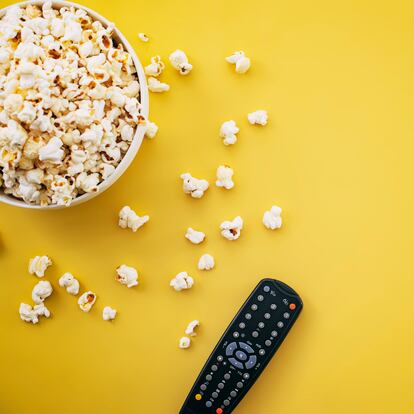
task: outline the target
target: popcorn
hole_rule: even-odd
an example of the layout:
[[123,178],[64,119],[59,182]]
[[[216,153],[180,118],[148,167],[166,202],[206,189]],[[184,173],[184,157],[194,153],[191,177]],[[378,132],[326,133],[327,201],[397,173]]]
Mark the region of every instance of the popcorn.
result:
[[72,274],[67,272],[60,277],[59,281],[59,285],[62,287],[66,288],[66,292],[70,294],[75,296],[78,295],[79,291],[79,286],[80,288],[79,282]]
[[[39,5],[24,5],[8,8],[0,20],[0,190],[29,204],[42,205],[70,205],[73,200],[85,193],[96,192],[100,184],[113,173],[129,149],[141,118],[140,87],[133,60],[122,45],[112,39],[113,25],[105,27],[99,22],[93,20],[85,10],[72,6],[59,8],[48,0]],[[73,151],[85,151],[86,159],[77,163]],[[148,135],[155,135],[155,126],[151,124],[148,129]],[[28,178],[30,170],[37,170],[34,181]]]
[[52,294],[53,290],[53,289],[49,281],[39,281],[34,287],[32,291],[32,298],[35,303],[38,304],[42,303],[48,297]]
[[51,317],[50,316],[50,311],[45,307],[43,303],[36,305],[33,307],[27,304],[23,303],[21,303],[19,309],[19,314],[21,319],[26,322],[30,322],[34,324],[38,323],[38,320],[39,316],[44,316],[47,318]]
[[37,256],[29,260],[29,266],[28,270],[30,274],[34,274],[38,277],[43,277],[46,270],[52,263],[52,262],[48,256]]
[[223,123],[220,129],[220,137],[224,139],[223,140],[224,145],[232,145],[236,143],[237,142],[237,138],[236,134],[240,131],[236,124],[234,120],[230,120]]
[[270,210],[265,212],[263,216],[263,223],[266,228],[269,229],[273,230],[281,228],[282,224],[282,220],[281,216],[282,210],[280,207],[273,205]]
[[167,83],[160,82],[159,80],[154,77],[150,77],[147,79],[148,85],[148,89],[152,92],[159,93],[169,91],[170,87]]
[[158,131],[158,127],[154,122],[146,121],[145,126],[145,136],[150,139],[156,138],[155,137]]
[[194,282],[193,278],[186,273],[188,272],[181,272],[178,274],[171,280],[170,285],[172,287],[177,291],[179,291],[189,289],[193,286]]
[[190,73],[193,67],[188,61],[188,59],[185,53],[181,50],[177,49],[177,50],[170,54],[169,59],[173,67],[178,71],[179,71],[180,75],[186,75]]
[[80,296],[78,300],[78,304],[80,308],[83,312],[89,312],[96,301],[96,294],[90,291],[87,291]]
[[162,61],[160,57],[158,55],[151,58],[151,64],[147,65],[144,69],[147,76],[150,76],[157,77],[161,75],[165,67],[165,65]]
[[235,68],[236,72],[241,74],[246,73],[249,69],[251,65],[251,62],[249,58],[244,55],[246,54],[242,51],[238,51],[233,53],[233,55],[226,57],[226,61],[230,63],[235,65]]
[[123,264],[116,269],[117,275],[117,280],[120,284],[125,285],[129,288],[136,286],[139,282],[138,281],[138,273],[136,269],[132,267]]
[[218,187],[222,187],[226,189],[231,189],[234,187],[234,183],[232,179],[234,172],[232,168],[228,166],[223,165],[218,167],[217,172],[217,177],[216,186]]
[[150,220],[148,215],[141,216],[141,217],[136,214],[134,210],[133,210],[128,206],[124,206],[119,213],[119,221],[118,223],[120,227],[124,229],[129,228],[134,232],[135,232],[142,226]]
[[256,111],[248,114],[248,119],[249,123],[253,125],[256,124],[264,126],[267,124],[268,120],[268,115],[266,110],[258,110]]
[[179,348],[184,349],[186,349],[190,347],[191,343],[190,339],[187,337],[182,337],[179,342]]
[[185,334],[191,336],[196,336],[195,328],[199,326],[200,324],[198,320],[193,320],[193,321],[189,323],[185,331]]
[[117,310],[114,309],[109,306],[105,306],[107,307],[104,307],[102,317],[103,315],[103,320],[106,321],[114,320],[117,314]]
[[205,237],[205,235],[203,232],[197,231],[191,228],[188,228],[185,236],[191,243],[195,244],[199,244],[204,241]]
[[214,257],[208,254],[203,254],[200,258],[198,264],[198,269],[201,270],[208,270],[206,271],[213,269],[215,265]]
[[201,179],[194,178],[190,173],[185,173],[181,175],[183,182],[183,189],[184,193],[191,195],[191,197],[196,198],[201,198],[204,194],[204,193],[209,187],[208,181]]
[[138,33],[138,37],[141,41],[146,43],[147,42],[149,41],[149,37],[144,33]]
[[230,240],[235,240],[239,238],[243,227],[243,222],[242,217],[238,216],[232,221],[225,221],[220,225],[221,231],[222,236],[227,239]]

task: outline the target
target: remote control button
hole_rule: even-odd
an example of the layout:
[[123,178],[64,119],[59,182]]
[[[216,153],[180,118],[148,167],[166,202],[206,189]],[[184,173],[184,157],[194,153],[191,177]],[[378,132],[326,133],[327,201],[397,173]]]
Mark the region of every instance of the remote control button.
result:
[[213,365],[212,364],[211,369],[213,372],[217,371],[218,368],[217,365]]
[[282,301],[285,305],[288,305],[289,302],[288,301],[285,297]]
[[277,325],[280,329],[281,328],[284,326],[283,321],[282,323],[281,321],[277,323]]
[[216,386],[221,390],[224,388],[224,384],[222,383],[220,383]]
[[238,386],[236,387],[240,389],[244,387],[242,386],[245,385],[241,382],[239,382],[235,385]]
[[242,329],[244,329],[246,325],[244,325],[246,324],[242,322],[239,324],[239,328]]
[[261,301],[265,300],[264,299],[263,295],[259,295],[257,298],[257,300],[261,302]]
[[265,313],[264,318],[266,319],[270,319],[271,315],[269,313]]
[[229,376],[231,375],[227,373],[224,375],[224,379],[227,380],[229,380],[231,376]]
[[266,286],[263,288],[264,292],[268,293],[270,291],[270,287],[268,286]]
[[277,331],[272,331],[271,334],[272,337],[277,337],[278,334]]
[[253,331],[252,334],[253,337],[256,338],[260,335],[259,334],[257,331]]
[[223,361],[223,357],[222,356],[218,356],[217,359],[218,362],[222,362]]
[[212,403],[209,401],[207,401],[205,405],[206,405],[207,408],[211,408],[212,407]]
[[283,315],[284,318],[287,319],[291,316],[290,315],[288,312],[285,312]]
[[201,390],[204,391],[208,388],[207,387],[205,384],[202,384],[200,387]]
[[206,377],[207,382],[208,381],[211,381],[212,379],[212,377],[209,373]]
[[261,321],[258,325],[259,328],[264,328],[265,324],[262,322]]
[[247,360],[247,355],[242,351],[237,351],[236,354],[236,358],[240,360],[241,361],[243,361]]
[[272,342],[270,340],[266,340],[265,343],[265,345],[269,347],[270,345],[271,347]]
[[237,396],[237,392],[235,391],[231,391],[230,394],[231,397],[235,398]]
[[277,305],[275,304],[271,304],[270,308],[272,309],[270,310],[276,310],[277,309]]
[[249,380],[250,375],[248,373],[244,373],[246,374],[243,374],[243,378],[247,380],[248,378]]
[[239,342],[239,347],[243,350],[249,353],[249,354],[253,354],[254,352],[254,350],[247,344],[243,342]]
[[296,309],[296,305],[293,303],[292,302],[289,306],[290,311],[291,310],[295,310]]
[[249,320],[251,319],[251,314],[249,313],[248,312],[245,316],[246,319]]
[[245,364],[246,369],[250,369],[254,367],[255,366],[257,361],[257,357],[255,355],[251,355],[249,359]]
[[216,414],[222,414],[223,412],[224,411],[220,408],[217,408],[216,410]]
[[215,400],[218,396],[218,393],[217,392],[213,392],[212,395],[212,396]]
[[237,368],[242,369],[243,369],[243,364],[235,359],[236,358],[229,358],[229,362],[234,366]]
[[202,399],[202,398],[201,394],[196,394],[195,397],[196,400],[198,401]]
[[265,350],[264,349],[260,349],[259,351],[259,355],[261,355],[261,356],[265,355]]
[[252,305],[251,306],[251,310],[256,311],[258,308],[259,307],[255,304],[254,304]]
[[240,335],[237,331],[233,333],[233,337],[237,339],[237,337],[238,339]]
[[226,400],[223,401],[223,403],[225,406],[229,406],[230,405],[230,401],[226,399]]
[[232,356],[237,347],[237,346],[236,342],[233,342],[229,344],[226,349],[226,356]]

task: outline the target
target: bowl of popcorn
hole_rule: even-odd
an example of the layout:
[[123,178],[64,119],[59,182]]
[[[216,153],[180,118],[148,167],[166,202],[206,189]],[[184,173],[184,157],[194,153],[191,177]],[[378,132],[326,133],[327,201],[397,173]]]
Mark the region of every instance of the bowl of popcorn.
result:
[[77,205],[94,197],[108,188],[123,174],[137,154],[145,133],[149,108],[148,91],[143,68],[131,45],[114,25],[94,11],[73,3],[61,1],[30,1],[10,6],[0,11],[0,201],[15,206],[38,209],[54,209]]

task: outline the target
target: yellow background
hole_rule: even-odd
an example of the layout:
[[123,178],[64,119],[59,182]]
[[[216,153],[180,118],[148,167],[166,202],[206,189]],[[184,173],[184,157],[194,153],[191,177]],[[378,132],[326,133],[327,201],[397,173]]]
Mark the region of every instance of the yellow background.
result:
[[[162,78],[172,85],[167,94],[151,95],[151,116],[161,129],[155,140],[145,141],[133,165],[111,189],[87,204],[61,211],[39,212],[0,206],[0,304],[1,326],[0,355],[0,412],[5,414],[132,413],[177,414],[207,356],[243,300],[262,276],[275,276],[292,285],[302,295],[305,305],[302,316],[262,377],[237,409],[237,414],[304,413],[414,413],[413,389],[413,171],[414,9],[410,1],[196,1],[89,1],[84,3],[115,22],[133,44],[145,65],[155,53],[167,59],[169,53],[179,47],[187,52],[195,68],[188,77],[181,77],[168,65]],[[27,273],[28,258],[40,254],[50,255],[55,263],[46,273],[56,290],[47,303],[54,317],[32,326],[19,320],[18,309],[20,301],[30,302],[31,290],[37,279]],[[69,270],[81,280],[81,288],[94,290],[99,297],[93,310],[86,315],[77,308],[76,299],[57,286],[58,276]],[[150,222],[135,234],[117,227],[117,212],[125,204],[151,216]],[[183,194],[179,174],[188,171],[212,184],[204,198],[197,201]],[[243,216],[246,226],[239,241],[229,242],[219,237],[219,222],[237,215]],[[139,268],[141,285],[129,290],[114,281],[114,269],[123,262]],[[236,188],[229,192],[214,187],[215,168],[224,162],[234,167]],[[253,59],[250,73],[238,76],[223,57],[242,48]],[[274,203],[283,207],[284,227],[279,231],[267,231],[261,223],[262,213]],[[217,134],[220,124],[234,118],[241,128],[237,145],[224,148]],[[182,351],[176,346],[189,320],[200,318],[201,328],[190,350]],[[193,290],[176,294],[169,286],[170,279],[180,271],[188,271],[196,280]],[[245,114],[259,108],[269,109],[270,123],[264,128],[249,126]],[[208,239],[200,246],[191,245],[183,236],[188,225],[206,232]],[[215,255],[217,266],[212,272],[197,272],[197,260],[204,251]],[[102,322],[101,311],[106,304],[117,308],[120,316],[112,323]],[[152,40],[146,45],[136,38],[139,31],[148,33]]]

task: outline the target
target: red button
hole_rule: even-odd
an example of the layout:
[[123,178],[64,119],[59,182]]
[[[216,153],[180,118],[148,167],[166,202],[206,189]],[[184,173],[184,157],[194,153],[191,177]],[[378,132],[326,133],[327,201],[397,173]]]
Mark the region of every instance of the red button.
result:
[[217,408],[216,411],[217,414],[222,414],[223,412],[224,411],[220,408]]
[[292,302],[289,306],[290,311],[291,310],[295,310],[296,309],[296,305],[293,303]]

